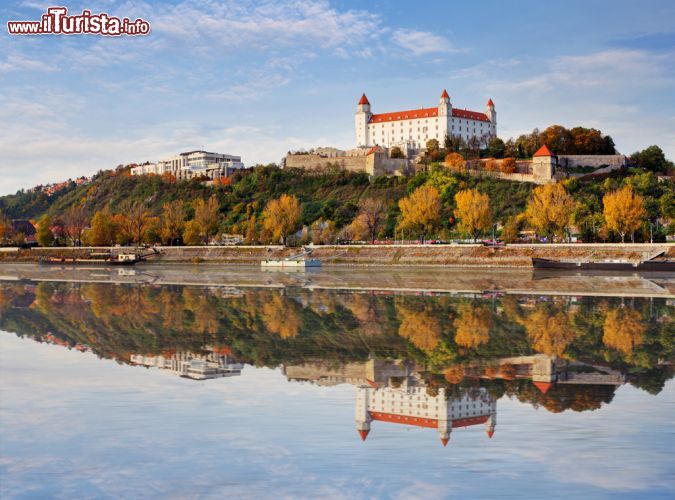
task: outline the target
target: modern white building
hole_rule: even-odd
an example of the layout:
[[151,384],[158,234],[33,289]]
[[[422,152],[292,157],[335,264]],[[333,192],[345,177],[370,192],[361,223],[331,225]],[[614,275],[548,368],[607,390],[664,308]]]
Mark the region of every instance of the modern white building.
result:
[[364,385],[357,388],[355,416],[357,430],[364,441],[371,430],[371,422],[379,421],[433,429],[438,430],[443,447],[447,445],[453,428],[485,424],[487,435],[492,438],[496,425],[496,401],[484,388],[480,388],[477,394],[466,394],[457,398],[447,396],[443,388],[439,389],[437,395],[430,395],[424,384],[415,384],[413,377],[405,377],[400,387]]
[[196,150],[182,153],[170,158],[162,160],[155,164],[148,164],[132,167],[131,172],[132,175],[145,175],[149,174],[162,175],[166,173],[170,173],[178,179],[188,179],[205,176],[213,180],[223,177],[227,177],[234,169],[245,168],[240,156]]
[[427,140],[437,139],[442,148],[446,136],[460,137],[466,141],[475,138],[483,145],[497,135],[497,116],[492,98],[487,103],[485,113],[453,107],[448,93],[444,89],[437,107],[423,108],[401,111],[373,114],[367,97],[364,93],[358,103],[355,118],[356,146],[361,147],[383,146],[388,147],[396,146],[413,150],[425,149]]
[[169,355],[147,356],[139,354],[131,354],[130,361],[135,364],[150,367],[155,367],[172,372],[182,377],[198,380],[235,376],[241,375],[243,365],[230,359],[228,355],[213,351],[205,353],[196,353],[185,351]]

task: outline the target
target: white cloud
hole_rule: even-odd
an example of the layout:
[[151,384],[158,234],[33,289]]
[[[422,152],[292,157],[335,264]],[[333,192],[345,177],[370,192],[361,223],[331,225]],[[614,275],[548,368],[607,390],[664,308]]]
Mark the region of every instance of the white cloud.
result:
[[397,29],[392,33],[391,41],[396,45],[408,51],[414,56],[418,56],[432,53],[449,52],[455,52],[457,51],[447,39],[442,36],[427,32],[404,29]]

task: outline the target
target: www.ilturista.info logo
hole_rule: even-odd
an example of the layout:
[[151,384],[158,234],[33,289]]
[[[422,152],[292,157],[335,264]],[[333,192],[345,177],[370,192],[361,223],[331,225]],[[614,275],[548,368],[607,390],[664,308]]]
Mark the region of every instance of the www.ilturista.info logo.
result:
[[150,33],[150,24],[146,21],[139,18],[133,21],[128,18],[120,18],[103,13],[93,14],[88,10],[84,10],[78,15],[68,15],[67,7],[50,7],[42,16],[40,21],[7,21],[8,34],[15,35],[38,35],[53,34],[57,35],[92,34],[106,36],[120,36],[127,35],[131,36],[146,35]]

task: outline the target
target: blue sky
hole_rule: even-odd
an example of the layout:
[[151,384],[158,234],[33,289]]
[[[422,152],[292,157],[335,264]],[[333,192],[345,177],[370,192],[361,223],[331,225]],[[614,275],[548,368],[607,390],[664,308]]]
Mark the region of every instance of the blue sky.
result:
[[455,107],[482,110],[490,96],[497,106],[499,136],[505,138],[552,124],[593,126],[612,136],[623,154],[657,143],[675,160],[675,5],[672,1],[460,2],[370,2],[283,0],[272,2],[199,1],[151,2],[115,1],[63,2],[73,14],[83,9],[150,21],[153,30],[148,37],[109,38],[94,36],[10,37],[6,31],[6,20],[37,20],[52,2],[2,2],[0,17],[3,27],[0,37],[0,153],[2,157],[0,195],[20,188],[92,173],[124,163],[161,159],[186,149],[202,148],[241,155],[246,165],[277,161],[290,149],[329,145],[347,148],[354,146],[353,113],[360,94],[366,92],[376,113],[436,104],[443,88],[447,88]]

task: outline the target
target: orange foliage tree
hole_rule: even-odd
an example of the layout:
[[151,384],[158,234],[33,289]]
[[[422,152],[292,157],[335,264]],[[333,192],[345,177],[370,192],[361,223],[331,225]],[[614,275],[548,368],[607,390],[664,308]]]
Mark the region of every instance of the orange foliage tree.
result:
[[642,344],[643,340],[643,336],[646,328],[639,312],[633,309],[624,307],[610,310],[606,315],[603,327],[603,342],[606,346],[620,351],[629,356],[635,348]]
[[453,170],[460,171],[464,170],[466,165],[465,159],[463,158],[461,154],[457,153],[451,153],[445,156],[445,165],[449,168]]
[[499,169],[502,173],[515,173],[517,169],[516,162],[515,158],[511,157],[507,157],[502,160],[500,164]]
[[435,349],[439,342],[441,330],[439,320],[433,315],[428,312],[410,309],[402,305],[397,305],[397,311],[401,320],[398,332],[400,336],[409,340],[418,348],[427,351]]

